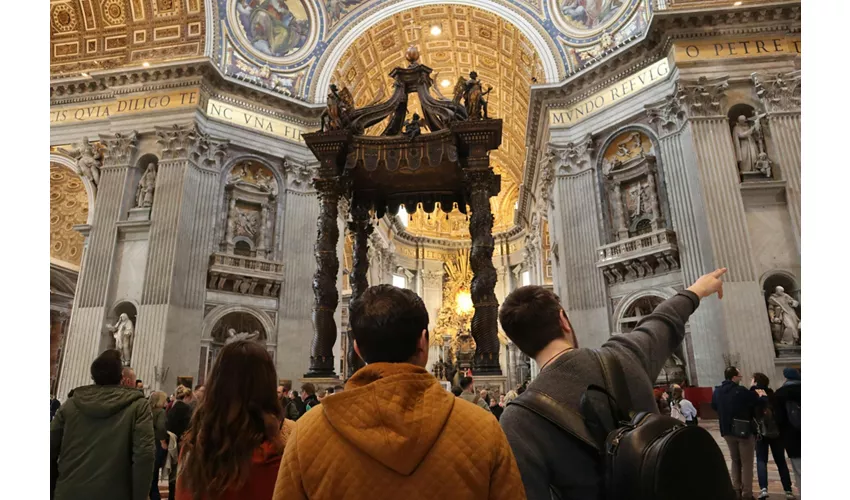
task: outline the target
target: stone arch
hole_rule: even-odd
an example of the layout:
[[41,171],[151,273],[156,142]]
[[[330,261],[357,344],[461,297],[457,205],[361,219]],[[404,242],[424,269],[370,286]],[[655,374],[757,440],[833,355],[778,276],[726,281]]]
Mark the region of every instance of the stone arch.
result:
[[263,312],[259,310],[248,306],[236,305],[223,305],[215,308],[205,317],[202,329],[202,340],[215,341],[213,336],[214,330],[221,320],[227,316],[234,313],[241,313],[251,315],[257,320],[264,330],[261,333],[262,339],[267,343],[273,343],[276,338],[276,334],[274,322]]
[[50,158],[50,163],[60,165],[69,169],[76,175],[79,177],[86,191],[89,208],[86,221],[87,225],[91,223],[93,219],[93,209],[95,201],[95,187],[88,178],[81,176],[74,160],[64,155],[55,153],[51,153]]
[[82,264],[85,241],[84,236],[73,229],[75,225],[91,223],[92,217],[91,192],[86,188],[86,184],[76,171],[67,164],[51,161],[50,169],[50,261],[66,269],[79,270]]
[[[327,100],[325,90],[329,86],[333,73],[347,49],[364,33],[370,28],[395,14],[415,8],[432,4],[433,0],[407,0],[390,4],[356,20],[344,35],[336,37],[318,64],[318,72],[310,91],[314,103],[323,103]],[[554,43],[545,31],[516,10],[493,0],[442,0],[441,4],[463,5],[485,10],[501,17],[516,27],[529,41],[540,58],[543,68],[546,83],[557,83],[563,73],[563,62],[559,65]]]
[[677,294],[676,290],[670,287],[660,287],[658,288],[648,288],[639,290],[623,297],[619,302],[615,308],[613,316],[615,329],[616,333],[622,333],[620,328],[621,322],[627,309],[640,299],[648,297],[656,297],[663,301]]
[[[631,131],[637,131],[646,135],[650,140],[652,144],[652,149],[655,153],[656,157],[659,157],[660,142],[655,131],[650,127],[641,123],[632,123],[620,127],[608,134],[597,151],[596,166],[597,171],[601,171],[604,152],[610,147],[614,140]],[[659,158],[659,166],[662,164]]]
[[251,153],[244,153],[230,159],[224,163],[220,176],[220,183],[223,188],[227,183],[230,173],[234,167],[243,162],[248,161],[252,161],[257,162],[271,171],[277,184],[279,194],[284,189],[285,185],[284,178],[280,168],[275,166],[266,157]]

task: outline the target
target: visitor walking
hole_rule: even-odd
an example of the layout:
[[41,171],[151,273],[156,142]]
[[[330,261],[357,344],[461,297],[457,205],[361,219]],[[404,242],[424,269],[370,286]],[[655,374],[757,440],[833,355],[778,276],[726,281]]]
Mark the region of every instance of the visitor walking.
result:
[[150,405],[141,392],[135,389],[133,369],[122,367],[121,354],[118,350],[106,350],[92,362],[90,370],[94,385],[76,388],[74,395],[57,412],[50,426],[50,498],[56,500],[96,499],[146,500],[149,494],[154,464],[154,434]]
[[752,489],[755,440],[753,425],[756,409],[764,404],[760,397],[766,394],[762,390],[751,391],[739,385],[743,376],[736,367],[728,367],[724,374],[725,379],[720,386],[716,387],[713,394],[711,406],[718,414],[720,432],[729,449],[731,458],[731,475],[733,487],[742,499],[749,500],[754,498]]
[[789,367],[784,369],[783,374],[786,380],[782,387],[777,390],[774,396],[774,407],[781,438],[793,468],[798,491],[801,497],[801,422],[800,418],[801,402],[801,374],[797,369]]
[[303,401],[305,408],[305,413],[312,408],[317,406],[321,404],[316,394],[316,389],[313,383],[308,382],[301,385],[301,397]]
[[159,489],[160,470],[164,466],[167,455],[168,445],[168,437],[166,427],[166,417],[164,408],[166,403],[166,394],[161,391],[153,391],[149,398],[152,415],[154,433],[155,453],[154,470],[150,493],[150,500],[161,500]]
[[179,464],[179,457],[184,433],[188,430],[193,411],[190,405],[193,400],[192,390],[179,384],[175,390],[175,400],[171,408],[166,415],[166,429],[177,437],[176,446],[178,458],[178,463],[172,464],[169,475],[169,500],[175,500],[176,483]]
[[794,499],[789,471],[785,456],[784,448],[775,414],[775,397],[774,392],[769,386],[769,379],[765,374],[756,372],[753,376],[750,390],[759,394],[764,393],[762,406],[756,409],[755,416],[758,433],[756,443],[756,456],[758,480],[760,491],[759,499],[769,498],[768,489],[768,473],[767,469],[768,451],[770,451],[777,467],[783,489],[787,499]]
[[[580,400],[590,384],[605,387],[605,378],[594,350],[579,347],[577,336],[558,298],[552,291],[540,286],[524,286],[511,293],[500,307],[499,319],[506,335],[524,354],[535,360],[540,368],[539,374],[528,386],[526,391],[505,408],[500,420],[516,457],[529,500],[570,499],[594,499],[603,497],[604,487],[598,452],[540,414],[520,404],[528,394],[545,394],[555,405],[581,416]],[[616,357],[624,371],[634,410],[659,413],[653,392],[653,384],[667,359],[684,338],[684,325],[703,299],[716,293],[722,298],[722,283],[719,278],[726,272],[721,269],[700,278],[686,290],[663,302],[650,314],[644,317],[630,333],[612,336],[600,349],[600,353]],[[577,418],[577,425],[584,425],[582,418]]]
[[177,482],[177,500],[267,500],[271,498],[285,444],[295,422],[281,418],[281,410],[276,391],[276,371],[273,361],[263,345],[251,340],[238,340],[222,347],[206,383],[208,390],[204,402],[193,416],[190,427],[184,436],[179,461],[181,470]]
[[681,386],[675,384],[672,386],[671,411],[671,416],[680,420],[686,423],[686,425],[698,425],[697,415],[697,411],[693,404],[688,400],[684,398],[684,392]]
[[496,420],[471,404],[452,395],[425,369],[429,353],[428,313],[422,300],[414,292],[387,285],[369,287],[350,307],[349,317],[354,349],[366,364],[349,379],[343,392],[330,398],[300,419],[285,451],[274,494],[274,500],[402,498],[406,500],[445,498],[521,500],[525,498],[519,473],[508,443]]

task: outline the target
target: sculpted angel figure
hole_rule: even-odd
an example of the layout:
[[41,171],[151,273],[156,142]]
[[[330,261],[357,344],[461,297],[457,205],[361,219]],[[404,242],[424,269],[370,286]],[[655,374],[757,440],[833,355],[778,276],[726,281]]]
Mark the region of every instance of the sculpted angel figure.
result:
[[338,130],[348,126],[350,119],[350,114],[355,109],[353,97],[348,89],[344,87],[340,92],[335,84],[329,86],[330,91],[327,97],[327,108],[321,115],[321,132],[325,131],[325,126],[329,130]]
[[225,345],[226,345],[239,340],[246,340],[253,341],[259,339],[259,331],[255,330],[254,332],[250,333],[246,332],[236,333],[236,330],[230,327],[227,331],[227,335],[225,339]]
[[83,137],[77,148],[70,151],[60,148],[59,150],[75,159],[77,167],[81,175],[90,180],[96,187],[99,183],[100,177],[100,169],[102,160],[102,156],[98,150],[90,143],[87,137]]
[[418,113],[414,113],[411,120],[406,120],[404,124],[404,135],[412,140],[421,134],[421,130],[424,125],[424,120],[421,119]]
[[487,111],[487,101],[484,97],[494,89],[489,85],[485,91],[481,82],[478,78],[477,72],[473,71],[469,75],[469,79],[459,78],[455,86],[453,102],[458,103],[463,98],[467,113],[470,119],[481,119],[483,114],[484,119],[488,118]]

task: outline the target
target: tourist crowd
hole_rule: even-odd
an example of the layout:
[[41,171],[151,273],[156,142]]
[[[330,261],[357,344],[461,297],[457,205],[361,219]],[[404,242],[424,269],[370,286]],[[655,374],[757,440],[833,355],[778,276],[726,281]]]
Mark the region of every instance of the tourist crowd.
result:
[[[681,458],[684,481],[717,471],[709,466],[693,473],[686,466],[700,467],[699,455],[714,457],[720,450],[698,423],[697,410],[678,385],[655,393],[652,387],[666,360],[684,339],[684,325],[703,299],[715,294],[722,298],[722,269],[706,275],[643,318],[631,333],[613,336],[598,349],[582,348],[558,297],[543,287],[525,286],[508,295],[498,315],[506,336],[541,368],[537,378],[503,394],[477,386],[467,372],[449,392],[426,370],[429,348],[428,315],[422,300],[413,292],[387,285],[370,286],[349,308],[354,350],[366,364],[343,385],[320,389],[310,382],[293,391],[290,382],[279,383],[270,354],[254,340],[238,340],[223,346],[203,386],[178,386],[171,396],[156,390],[145,396],[145,387],[115,349],[102,352],[91,364],[92,385],[76,388],[62,405],[51,399],[51,499],[160,499],[159,481],[167,481],[169,500],[334,499],[593,499],[610,498],[625,486],[609,481],[613,472],[600,450],[607,449],[610,459],[638,469],[645,457],[618,456],[606,434],[620,440],[637,439],[630,432],[647,422],[667,428],[664,439],[690,440],[689,454]],[[711,401],[733,461],[733,469],[702,483],[671,496],[657,488],[628,498],[751,499],[753,456],[757,458],[762,497],[766,496],[768,449],[778,466],[783,487],[791,497],[791,481],[785,459],[786,451],[800,485],[800,373],[787,368],[784,385],[773,393],[766,375],[754,374],[750,390],[739,385],[742,375],[732,366]],[[631,426],[622,426],[622,419],[633,418]]]

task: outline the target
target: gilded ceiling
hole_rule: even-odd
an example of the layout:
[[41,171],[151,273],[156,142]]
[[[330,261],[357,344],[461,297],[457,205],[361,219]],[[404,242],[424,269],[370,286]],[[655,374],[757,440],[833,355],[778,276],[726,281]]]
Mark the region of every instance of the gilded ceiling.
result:
[[84,239],[82,235],[73,229],[74,225],[86,223],[88,214],[88,198],[86,190],[79,176],[66,167],[51,162],[50,171],[50,249],[51,261],[68,268],[79,269],[81,261]]
[[203,56],[206,28],[203,0],[50,0],[51,75],[57,76],[63,75],[76,76],[81,73],[124,66],[132,66],[178,59]]
[[[358,107],[368,104],[376,98],[390,95],[392,82],[388,75],[394,67],[408,65],[403,53],[413,43],[421,49],[420,62],[434,69],[432,75],[444,96],[451,98],[454,85],[460,76],[468,76],[470,71],[476,71],[484,85],[494,87],[489,96],[488,115],[503,120],[503,138],[501,147],[491,154],[491,163],[502,178],[501,194],[491,201],[496,215],[494,231],[505,231],[513,225],[514,205],[518,197],[518,186],[522,178],[525,153],[525,135],[530,89],[533,79],[541,78],[542,68],[540,60],[530,43],[517,28],[497,15],[479,9],[455,5],[434,5],[401,12],[375,25],[357,39],[343,56],[334,73],[333,80],[351,91]],[[418,211],[408,225],[408,231],[414,234],[436,237],[469,238],[466,217],[456,211],[447,218],[442,212],[430,215]],[[418,97],[414,93],[409,102],[409,113],[419,112]]]

